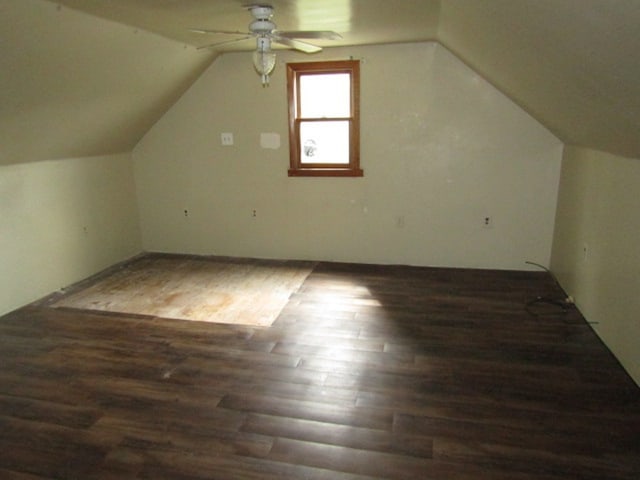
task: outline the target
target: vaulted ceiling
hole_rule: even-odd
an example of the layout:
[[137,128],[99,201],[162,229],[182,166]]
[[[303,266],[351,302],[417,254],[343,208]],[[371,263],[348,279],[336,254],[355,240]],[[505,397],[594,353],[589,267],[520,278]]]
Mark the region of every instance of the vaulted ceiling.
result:
[[[189,32],[189,27],[245,31],[250,18],[241,0],[0,0],[0,67],[4,73],[0,78],[0,164],[75,156],[94,155],[131,150],[149,128],[222,50],[252,50],[251,41],[228,44],[207,51],[193,48],[226,39]],[[280,30],[334,30],[342,34],[343,40],[317,42],[324,47],[432,40],[440,42],[521,106],[566,143],[640,159],[640,0],[269,0],[276,10],[276,21]]]

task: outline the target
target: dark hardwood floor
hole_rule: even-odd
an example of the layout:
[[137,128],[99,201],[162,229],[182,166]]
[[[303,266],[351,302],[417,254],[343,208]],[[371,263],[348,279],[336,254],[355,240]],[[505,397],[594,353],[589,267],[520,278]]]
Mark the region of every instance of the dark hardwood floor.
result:
[[562,293],[547,273],[367,266],[319,263],[270,328],[169,320],[162,318],[52,308],[43,303],[30,305],[0,318],[0,479],[363,479],[367,478],[504,480],[544,479],[640,479],[640,391],[575,309],[543,303],[524,308],[536,296],[562,298]]

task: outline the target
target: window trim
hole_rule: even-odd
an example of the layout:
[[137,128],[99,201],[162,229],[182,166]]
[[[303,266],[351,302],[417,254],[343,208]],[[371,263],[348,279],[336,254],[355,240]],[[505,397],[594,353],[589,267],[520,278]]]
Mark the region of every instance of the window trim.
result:
[[[360,85],[359,60],[346,60],[344,61],[332,61],[291,63],[287,63],[287,87],[289,122],[290,167],[288,171],[289,176],[362,177],[364,172],[360,167]],[[342,118],[304,119],[300,118],[300,103],[299,80],[301,75],[323,74],[324,73],[349,73],[351,81],[351,116]],[[302,163],[300,157],[300,122],[305,121],[333,121],[346,119],[350,122],[349,143],[349,164],[321,163]]]

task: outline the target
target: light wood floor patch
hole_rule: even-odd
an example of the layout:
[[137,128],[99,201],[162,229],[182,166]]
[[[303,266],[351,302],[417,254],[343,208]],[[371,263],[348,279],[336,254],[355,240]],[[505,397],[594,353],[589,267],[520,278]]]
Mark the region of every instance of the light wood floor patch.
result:
[[90,285],[57,301],[52,306],[153,316],[189,320],[261,326],[270,326],[277,317],[293,293],[297,291],[311,271],[313,264],[300,262],[258,261],[254,262],[220,259],[150,255],[137,260],[112,273]]

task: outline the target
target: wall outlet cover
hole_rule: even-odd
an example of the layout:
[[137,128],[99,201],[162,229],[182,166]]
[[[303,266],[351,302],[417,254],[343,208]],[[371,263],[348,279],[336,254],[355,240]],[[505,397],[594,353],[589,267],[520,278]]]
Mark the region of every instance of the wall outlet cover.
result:
[[233,133],[221,133],[221,144],[224,146],[230,146],[234,145],[234,142]]

